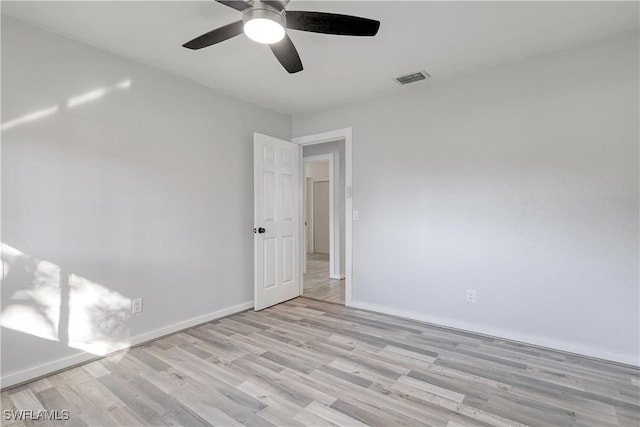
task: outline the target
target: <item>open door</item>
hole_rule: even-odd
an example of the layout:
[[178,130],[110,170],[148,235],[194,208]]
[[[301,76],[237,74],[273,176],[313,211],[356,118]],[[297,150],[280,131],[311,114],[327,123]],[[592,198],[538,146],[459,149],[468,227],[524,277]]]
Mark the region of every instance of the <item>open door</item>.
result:
[[290,142],[255,133],[254,140],[254,249],[255,291],[254,301],[255,310],[261,310],[265,308],[296,297],[300,295],[300,267],[299,180],[299,145]]

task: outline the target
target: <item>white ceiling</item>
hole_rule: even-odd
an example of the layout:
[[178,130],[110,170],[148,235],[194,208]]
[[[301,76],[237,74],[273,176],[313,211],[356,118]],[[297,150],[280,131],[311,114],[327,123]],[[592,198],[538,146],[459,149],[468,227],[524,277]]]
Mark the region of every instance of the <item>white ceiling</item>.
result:
[[476,2],[384,1],[311,1],[293,0],[287,7],[291,10],[312,10],[357,15],[381,20],[381,29],[375,38],[344,37],[288,31],[298,49],[305,68],[301,73],[289,75],[280,65],[267,47],[253,42],[243,35],[200,51],[193,51],[180,47],[183,43],[203,33],[241,18],[241,13],[213,1],[39,1],[1,1],[2,13],[54,31],[125,57],[168,70],[218,90],[282,112],[292,113],[330,107],[401,89],[392,78],[423,69],[436,78],[501,64],[551,51],[563,49],[638,28],[639,2]]

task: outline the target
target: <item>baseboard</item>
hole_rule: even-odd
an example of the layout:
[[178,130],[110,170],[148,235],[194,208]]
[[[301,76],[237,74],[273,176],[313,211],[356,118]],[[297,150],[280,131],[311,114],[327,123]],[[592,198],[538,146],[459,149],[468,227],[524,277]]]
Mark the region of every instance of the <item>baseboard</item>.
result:
[[437,317],[375,304],[353,301],[349,306],[355,308],[382,313],[419,321],[442,327],[508,340],[578,355],[639,367],[640,363],[638,355],[623,354],[601,349],[544,337],[534,336],[520,333],[513,331],[496,329],[470,323],[457,321],[450,319]]
[[345,276],[343,275],[338,275],[330,274],[330,279],[337,280],[341,280],[345,278]]
[[233,306],[210,313],[192,318],[184,321],[160,328],[138,335],[131,339],[131,346],[137,345],[170,334],[198,325],[247,310],[254,307],[254,301],[249,301],[244,303]]
[[[244,311],[254,307],[254,301],[249,301],[244,303],[233,306],[166,326],[131,337],[128,344],[114,350],[111,354],[161,337],[170,334],[201,324]],[[0,377],[0,387],[3,389],[24,383],[46,375],[100,358],[107,355],[98,356],[85,352],[79,352],[77,354],[62,358],[21,371]]]

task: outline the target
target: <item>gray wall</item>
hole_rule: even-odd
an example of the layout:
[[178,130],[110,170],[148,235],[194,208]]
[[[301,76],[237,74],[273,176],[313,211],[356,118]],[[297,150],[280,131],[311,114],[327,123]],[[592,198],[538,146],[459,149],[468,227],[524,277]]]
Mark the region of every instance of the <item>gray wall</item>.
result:
[[[80,348],[95,350],[101,343],[122,342],[179,322],[251,301],[253,297],[253,131],[290,140],[291,118],[227,96],[194,83],[3,17],[2,22],[2,193],[2,232],[4,271],[2,290],[2,377],[81,353]],[[130,316],[130,298],[144,297],[144,313]]]
[[[396,94],[339,108],[293,116],[294,137],[353,126],[353,206],[360,214],[354,230],[353,304],[443,324],[638,364],[639,339],[638,182],[639,106],[638,33],[448,79],[438,79],[400,88]],[[475,304],[465,301],[468,288],[478,292]]]
[[334,180],[334,210],[340,219],[338,224],[335,224],[334,236],[339,237],[334,239],[339,243],[338,249],[339,255],[340,273],[343,277],[345,273],[345,173],[345,144],[344,140],[318,144],[303,146],[303,157],[315,156],[316,155],[334,153],[334,176],[339,178]]

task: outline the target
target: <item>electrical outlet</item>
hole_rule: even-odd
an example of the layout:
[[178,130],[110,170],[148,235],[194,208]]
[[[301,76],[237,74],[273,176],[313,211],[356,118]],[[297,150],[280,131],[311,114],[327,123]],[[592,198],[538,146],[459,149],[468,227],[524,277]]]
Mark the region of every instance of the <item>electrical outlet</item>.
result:
[[359,211],[357,210],[353,210],[353,219],[354,221],[358,221],[359,219]]
[[467,301],[471,303],[475,303],[476,293],[476,291],[474,290],[467,290],[466,297],[467,297]]
[[132,314],[136,314],[142,312],[143,310],[143,302],[142,298],[137,298],[132,300],[132,304],[131,308]]

